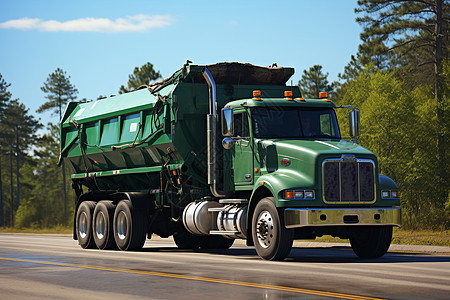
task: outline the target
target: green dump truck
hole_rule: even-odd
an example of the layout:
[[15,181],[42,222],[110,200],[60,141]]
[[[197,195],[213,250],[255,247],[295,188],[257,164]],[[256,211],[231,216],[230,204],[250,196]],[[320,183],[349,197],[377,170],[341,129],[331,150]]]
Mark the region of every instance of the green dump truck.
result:
[[[348,238],[356,255],[367,258],[379,257],[385,254],[391,242],[393,227],[400,225],[400,207],[398,187],[391,179],[378,173],[378,163],[375,155],[357,144],[356,138],[359,134],[359,111],[351,107],[338,107],[324,95],[318,99],[303,99],[297,86],[286,86],[287,82],[294,72],[293,68],[263,67],[239,63],[221,63],[204,66],[188,63],[170,77],[128,93],[86,103],[69,103],[61,121],[61,161],[72,168],[72,186],[77,196],[74,220],[74,237],[83,248],[134,250],[142,248],[146,239],[156,234],[162,237],[172,236],[177,246],[183,249],[227,249],[238,239],[246,239],[248,245],[254,245],[259,256],[268,260],[282,260],[289,254],[294,239],[313,239],[318,236],[327,235]],[[335,109],[349,109],[350,136],[347,142],[340,134]]]

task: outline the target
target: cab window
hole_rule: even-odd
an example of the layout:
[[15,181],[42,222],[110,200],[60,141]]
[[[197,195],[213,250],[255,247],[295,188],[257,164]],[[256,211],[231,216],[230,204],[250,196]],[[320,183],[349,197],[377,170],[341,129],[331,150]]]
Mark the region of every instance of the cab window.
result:
[[234,136],[237,137],[249,137],[249,126],[247,114],[246,112],[235,112],[233,116],[234,126]]

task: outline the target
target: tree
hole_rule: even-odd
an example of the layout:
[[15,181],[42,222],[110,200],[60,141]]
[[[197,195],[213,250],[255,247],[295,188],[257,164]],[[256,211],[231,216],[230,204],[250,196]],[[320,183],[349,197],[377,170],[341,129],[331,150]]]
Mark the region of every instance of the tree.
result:
[[[7,126],[5,126],[5,141],[8,146],[6,149],[9,156],[10,178],[10,206],[11,226],[14,226],[14,211],[20,206],[20,167],[28,156],[31,147],[36,143],[38,138],[36,134],[37,130],[41,128],[42,124],[37,120],[32,115],[28,114],[28,109],[21,103],[17,100],[11,100],[4,112],[4,121]],[[14,201],[14,187],[13,176],[14,172],[16,177],[16,196]],[[13,162],[15,159],[15,170],[13,170]]]
[[[69,101],[75,100],[78,93],[78,91],[75,86],[70,83],[70,76],[67,76],[66,72],[59,68],[57,68],[54,72],[49,75],[44,83],[44,86],[40,88],[46,94],[45,98],[49,100],[38,108],[37,112],[41,113],[50,110],[54,113],[59,114],[59,121],[62,117],[62,112],[63,106],[65,107]],[[64,216],[66,216],[67,210],[67,202],[66,181],[65,166],[63,161],[62,165],[63,185],[63,194],[64,212]]]
[[1,118],[7,105],[11,98],[11,94],[8,90],[11,84],[7,83],[3,78],[2,74],[0,72],[0,118]]
[[[398,78],[394,70],[384,71],[376,70],[372,64],[361,70],[359,76],[352,80],[348,81],[342,90],[339,98],[335,102],[337,106],[347,104],[355,106],[361,110],[361,137],[358,142],[363,146],[371,150],[377,155],[380,173],[389,176],[400,186],[403,221],[405,228],[416,229],[420,228],[439,229],[448,228],[450,212],[446,207],[450,207],[450,203],[446,203],[448,196],[444,198],[436,196],[444,189],[448,189],[448,182],[441,182],[439,175],[436,171],[441,165],[436,155],[437,145],[434,138],[438,130],[437,117],[435,111],[436,104],[431,92],[433,86],[423,85],[411,90],[405,87],[404,82]],[[336,110],[342,126],[347,124],[347,116],[345,110]],[[450,168],[450,153],[446,153],[444,168]],[[450,120],[450,109],[446,108],[445,117]],[[449,106],[449,98],[445,97],[445,107]],[[445,130],[450,131],[450,124],[446,125]],[[448,81],[450,78],[446,75]]]
[[319,92],[326,92],[330,94],[333,92],[333,85],[330,85],[327,79],[329,73],[323,74],[321,65],[315,65],[308,70],[308,71],[304,70],[301,80],[299,82],[299,87],[301,91],[303,97],[308,98],[319,98]]
[[[0,157],[4,157],[3,152],[5,145],[5,135],[6,125],[4,119],[4,113],[6,108],[8,104],[11,99],[11,93],[7,90],[10,84],[6,82],[0,73]],[[2,178],[2,163],[1,159],[0,160],[0,227],[4,225],[4,204]]]
[[[34,149],[35,162],[30,173],[29,168],[26,164],[21,170],[30,184],[32,190],[27,190],[27,196],[22,202],[16,214],[16,221],[15,226],[19,228],[24,227],[34,227],[47,228],[57,226],[68,223],[69,217],[64,214],[64,205],[60,200],[62,179],[60,175],[60,170],[57,165],[59,153],[59,140],[58,138],[59,126],[49,123],[46,132],[38,141]],[[74,206],[68,205],[68,211],[72,212]]]
[[[377,58],[383,57],[387,65],[391,67],[395,66],[391,60],[398,60],[393,50],[399,50],[403,54],[420,53],[424,56],[420,58],[422,64],[434,64],[437,74],[441,74],[442,68],[443,51],[448,51],[449,16],[449,0],[358,0],[359,7],[355,9],[355,13],[364,14],[355,20],[363,26],[361,37],[363,44],[359,45],[363,65],[372,61],[377,65],[383,62],[378,62]],[[428,49],[422,52],[421,49]]]
[[[437,104],[436,110],[438,130],[436,132],[437,154],[439,165],[440,182],[443,186],[448,180],[448,170],[444,168],[445,164],[445,152],[448,147],[448,135],[445,134],[444,101],[445,86],[443,84],[443,70],[444,58],[448,57],[449,48],[450,14],[450,2],[446,0],[358,0],[358,7],[355,11],[364,15],[356,19],[364,28],[361,37],[363,43],[360,47],[360,52],[363,56],[363,64],[370,60],[378,64],[377,58],[383,56],[387,65],[391,67],[400,67],[403,75],[413,74],[423,79],[423,83],[427,83],[427,74],[432,75],[434,88],[434,97]],[[447,198],[447,192],[444,188],[438,197]],[[411,89],[418,87],[413,85]],[[432,66],[431,70],[426,68]]]
[[119,94],[127,93],[141,86],[149,85],[153,81],[162,77],[159,71],[155,71],[153,65],[149,62],[141,67],[135,67],[133,74],[129,75],[128,83],[126,88],[123,84],[120,88]]
[[[363,43],[359,49],[368,60],[379,55],[385,55],[391,67],[396,67],[400,76],[405,77],[406,85],[413,89],[424,83],[434,85],[434,97],[437,104],[436,109],[438,131],[436,131],[437,155],[439,162],[440,181],[445,187],[445,182],[448,182],[448,171],[444,168],[445,162],[445,153],[448,143],[448,134],[445,129],[446,125],[444,101],[445,88],[443,74],[444,57],[448,57],[449,47],[449,20],[450,6],[448,0],[417,0],[412,1],[390,0],[362,0],[358,1],[359,7],[356,12],[366,14],[356,20],[364,25],[364,31],[361,36]],[[446,199],[448,189],[443,189],[438,197]]]
[[75,86],[70,83],[70,76],[67,76],[66,72],[59,68],[57,68],[54,72],[49,75],[44,83],[44,86],[40,88],[46,94],[45,98],[49,100],[46,102],[37,109],[37,112],[40,113],[45,112],[50,110],[55,114],[61,119],[62,115],[62,111],[69,101],[75,101],[78,91]]

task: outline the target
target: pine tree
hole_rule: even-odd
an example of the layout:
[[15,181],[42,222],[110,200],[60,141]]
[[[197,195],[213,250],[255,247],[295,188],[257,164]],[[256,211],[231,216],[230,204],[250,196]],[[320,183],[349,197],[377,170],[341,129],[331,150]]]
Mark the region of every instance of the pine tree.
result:
[[[36,144],[38,138],[36,133],[42,126],[42,124],[27,112],[30,111],[21,103],[17,100],[11,100],[5,110],[4,114],[5,130],[5,141],[9,147],[6,148],[9,157],[10,179],[10,203],[9,207],[11,220],[10,222],[11,226],[14,226],[14,213],[20,205],[20,167],[28,157],[32,146]],[[14,172],[16,179],[16,185],[15,200],[14,197],[14,187],[13,176]],[[15,160],[15,170],[13,169],[14,163]]]
[[49,75],[44,83],[44,86],[40,89],[46,94],[45,98],[49,100],[46,102],[37,109],[37,112],[40,113],[45,112],[50,110],[55,114],[61,119],[63,110],[69,101],[75,101],[78,91],[75,86],[70,83],[70,76],[67,76],[66,72],[59,68],[57,68],[54,72]]
[[[38,108],[37,112],[41,113],[50,110],[54,113],[59,114],[59,120],[61,120],[63,108],[66,106],[69,101],[75,100],[78,93],[78,91],[75,86],[70,83],[70,76],[67,76],[66,72],[59,68],[57,68],[54,72],[49,75],[44,83],[44,86],[40,88],[46,94],[45,98],[49,100]],[[62,165],[63,185],[62,191],[63,189],[64,217],[64,221],[67,214],[67,200],[66,181],[65,166],[63,161]]]
[[[57,166],[59,151],[59,141],[58,136],[59,126],[49,123],[45,134],[39,139],[34,149],[35,163],[33,166],[33,171],[29,173],[29,169],[26,164],[21,170],[31,186],[31,191],[27,189],[29,197],[23,201],[16,214],[16,227],[28,227],[33,226],[43,228],[47,228],[56,226],[67,223],[67,218],[64,214],[64,205],[61,200],[61,188],[62,180],[60,174],[61,170]],[[73,211],[73,207],[69,205],[69,212]]]
[[129,75],[129,79],[126,87],[123,85],[120,87],[119,94],[127,93],[142,86],[149,85],[153,81],[162,77],[159,71],[155,71],[153,65],[149,62],[141,67],[135,67],[133,74]]
[[[448,54],[449,20],[448,16],[450,11],[448,0],[359,0],[355,12],[364,15],[355,20],[363,26],[361,37],[363,42],[360,46],[361,61],[363,65],[373,62],[376,66],[380,65],[392,68],[398,63],[402,65],[408,64],[414,61],[405,61],[405,55],[415,55],[414,60],[421,65],[433,64],[435,68],[436,73],[440,74],[442,70],[442,59]],[[418,52],[421,57],[417,57]]]
[[0,227],[5,225],[4,206],[3,184],[2,177],[2,163],[1,158],[4,158],[3,152],[5,145],[5,135],[6,125],[4,119],[4,113],[6,108],[8,104],[11,99],[11,93],[7,90],[10,84],[6,82],[0,73]]
[[326,92],[330,94],[334,91],[333,85],[330,85],[327,78],[329,73],[323,74],[321,65],[315,65],[308,70],[308,71],[304,70],[302,77],[298,84],[302,94],[302,97],[309,98],[319,98],[319,92]]

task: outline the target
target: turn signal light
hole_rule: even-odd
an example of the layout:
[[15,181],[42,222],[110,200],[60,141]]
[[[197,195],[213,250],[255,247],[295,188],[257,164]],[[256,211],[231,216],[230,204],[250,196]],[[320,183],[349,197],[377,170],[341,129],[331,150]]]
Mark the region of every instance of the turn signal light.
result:
[[295,191],[286,191],[285,194],[285,198],[288,199],[295,199],[294,192]]

